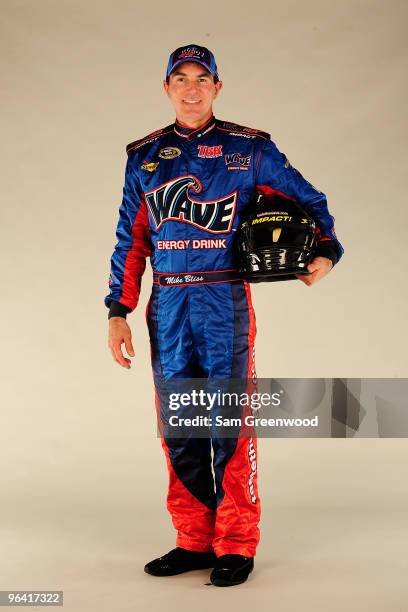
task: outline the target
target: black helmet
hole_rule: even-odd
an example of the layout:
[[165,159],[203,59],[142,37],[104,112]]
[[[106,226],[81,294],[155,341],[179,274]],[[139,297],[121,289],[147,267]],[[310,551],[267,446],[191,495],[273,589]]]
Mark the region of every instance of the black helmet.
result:
[[250,282],[278,281],[296,279],[295,274],[310,274],[307,270],[307,265],[311,261],[316,241],[316,225],[314,221],[305,211],[297,201],[275,194],[268,196],[260,194],[257,199],[256,204],[250,207],[250,212],[238,229],[236,241],[238,250],[239,265],[242,275]]

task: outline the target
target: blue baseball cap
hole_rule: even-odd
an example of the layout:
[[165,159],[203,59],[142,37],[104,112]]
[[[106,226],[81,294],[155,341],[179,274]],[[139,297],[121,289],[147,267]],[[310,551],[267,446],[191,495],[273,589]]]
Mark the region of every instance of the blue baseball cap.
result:
[[182,63],[187,62],[196,62],[200,64],[213,76],[218,77],[217,67],[213,53],[205,47],[193,44],[192,44],[177,48],[170,56],[165,77],[168,78],[175,68]]

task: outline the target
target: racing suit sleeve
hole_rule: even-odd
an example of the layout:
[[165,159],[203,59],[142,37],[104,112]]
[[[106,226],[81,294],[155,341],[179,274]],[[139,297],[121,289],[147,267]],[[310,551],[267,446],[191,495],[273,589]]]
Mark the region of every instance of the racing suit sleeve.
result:
[[268,195],[275,193],[296,199],[314,220],[316,224],[316,236],[317,242],[315,256],[322,256],[331,259],[333,266],[339,261],[343,254],[344,250],[336,236],[334,226],[334,218],[329,212],[325,194],[318,190],[304,178],[300,172],[290,164],[286,156],[280,152],[273,141],[267,140],[259,154],[257,161],[256,192]]
[[119,208],[119,218],[116,230],[117,241],[111,259],[111,266],[109,280],[109,293],[104,300],[105,305],[110,309],[108,317],[117,316],[125,317],[136,308],[140,294],[141,278],[146,268],[146,259],[151,253],[151,244],[148,220],[147,207],[140,184],[140,180],[134,169],[134,155],[130,154],[127,160],[122,202]]

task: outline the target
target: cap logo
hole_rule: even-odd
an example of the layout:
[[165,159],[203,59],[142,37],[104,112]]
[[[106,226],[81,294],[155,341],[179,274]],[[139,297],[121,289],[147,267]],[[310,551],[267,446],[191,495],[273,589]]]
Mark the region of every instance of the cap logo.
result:
[[198,57],[204,57],[204,53],[203,51],[199,51],[196,47],[189,47],[182,49],[180,53],[177,55],[181,58],[182,57],[193,57],[191,56]]

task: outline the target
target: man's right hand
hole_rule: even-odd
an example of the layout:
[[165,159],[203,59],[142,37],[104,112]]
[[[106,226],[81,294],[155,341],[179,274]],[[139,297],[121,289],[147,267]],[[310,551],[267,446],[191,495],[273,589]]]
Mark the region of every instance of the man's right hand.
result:
[[124,342],[128,356],[134,357],[135,355],[131,338],[131,330],[125,318],[123,317],[111,317],[109,320],[109,330],[108,345],[111,351],[113,357],[116,362],[123,367],[130,369],[131,365],[131,360],[123,355],[121,346]]

